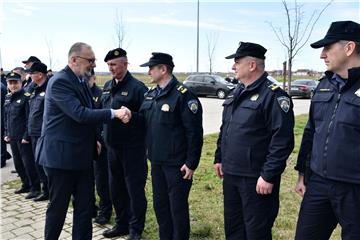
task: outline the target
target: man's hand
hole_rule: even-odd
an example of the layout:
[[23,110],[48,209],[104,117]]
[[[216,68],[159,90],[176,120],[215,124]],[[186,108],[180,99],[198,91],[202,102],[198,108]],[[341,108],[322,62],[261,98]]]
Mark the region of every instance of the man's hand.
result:
[[184,173],[183,179],[186,179],[191,180],[193,175],[194,171],[187,167],[185,163],[181,168],[180,171]]
[[130,121],[132,114],[131,116],[131,111],[127,108],[123,106],[120,109],[114,110],[115,114],[115,118],[116,117],[119,119],[124,123],[128,123]]
[[95,143],[97,144],[96,148],[97,146],[97,151],[98,155],[100,155],[102,146],[100,142],[98,141]]
[[10,142],[10,137],[8,136],[4,136],[4,141],[6,142]]
[[222,169],[222,165],[221,163],[217,163],[215,164],[214,165],[214,169],[217,176],[221,179],[222,179],[224,174],[223,173]]
[[258,179],[256,187],[256,191],[258,194],[265,195],[270,194],[272,193],[273,185],[272,183],[267,182],[260,176]]
[[295,191],[301,196],[303,197],[306,191],[306,187],[304,183],[304,176],[300,175],[299,174],[298,180],[295,187]]
[[30,142],[24,139],[22,139],[21,142],[23,144],[29,144]]

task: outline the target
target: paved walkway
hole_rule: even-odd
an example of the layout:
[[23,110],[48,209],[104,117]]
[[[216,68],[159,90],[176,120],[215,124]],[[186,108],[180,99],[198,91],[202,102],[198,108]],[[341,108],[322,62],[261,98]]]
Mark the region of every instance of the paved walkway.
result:
[[[23,240],[44,239],[45,215],[48,201],[38,202],[31,200],[24,199],[26,194],[14,194],[14,190],[13,184],[3,184],[1,187],[1,208],[0,231],[0,240]],[[71,239],[72,224],[72,209],[69,209],[62,232],[60,238],[65,240]],[[103,231],[111,227],[109,224],[104,227],[94,223],[93,226],[93,240],[104,239],[102,235]],[[119,239],[126,239],[124,238],[116,238]]]

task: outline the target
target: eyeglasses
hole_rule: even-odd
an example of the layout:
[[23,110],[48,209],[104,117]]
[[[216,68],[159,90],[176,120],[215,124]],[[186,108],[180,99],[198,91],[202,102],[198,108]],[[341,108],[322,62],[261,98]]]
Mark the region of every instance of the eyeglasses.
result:
[[90,59],[83,57],[79,56],[75,56],[75,57],[83,59],[88,61],[89,64],[94,64],[96,61],[96,59]]

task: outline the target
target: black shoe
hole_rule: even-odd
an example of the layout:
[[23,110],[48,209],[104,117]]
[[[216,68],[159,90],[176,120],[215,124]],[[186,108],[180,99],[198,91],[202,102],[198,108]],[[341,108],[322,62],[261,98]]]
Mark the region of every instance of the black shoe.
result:
[[94,222],[100,225],[104,225],[108,223],[109,223],[110,219],[111,218],[108,218],[103,215],[99,214],[95,219]]
[[103,232],[103,236],[106,238],[111,238],[119,236],[119,237],[124,236],[129,234],[129,231],[127,230],[121,230],[119,227],[115,226],[111,229],[109,229]]
[[30,199],[37,198],[40,194],[40,192],[38,191],[32,191],[24,198],[26,199]]
[[46,193],[44,193],[35,198],[34,199],[35,202],[48,200],[49,199],[49,195]]
[[21,187],[21,188],[14,191],[15,194],[27,193],[30,192],[30,188],[26,187]]
[[141,239],[141,235],[137,233],[130,233],[130,234],[127,238],[127,240],[140,240]]

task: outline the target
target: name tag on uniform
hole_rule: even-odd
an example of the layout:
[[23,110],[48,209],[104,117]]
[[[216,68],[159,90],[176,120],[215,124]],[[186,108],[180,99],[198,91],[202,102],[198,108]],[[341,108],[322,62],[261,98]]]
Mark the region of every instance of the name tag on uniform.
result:
[[122,97],[123,96],[127,96],[128,94],[128,92],[121,92]]

